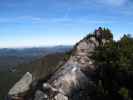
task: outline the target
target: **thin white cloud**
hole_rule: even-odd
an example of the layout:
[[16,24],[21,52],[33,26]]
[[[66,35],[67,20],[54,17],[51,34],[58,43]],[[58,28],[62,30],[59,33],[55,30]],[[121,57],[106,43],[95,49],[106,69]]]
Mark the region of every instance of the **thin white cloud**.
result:
[[41,20],[41,18],[39,17],[27,16],[19,16],[21,17],[17,17],[17,19],[28,20],[26,19],[37,21]]
[[127,16],[133,16],[133,14],[132,10],[121,10],[120,13]]
[[99,3],[113,6],[122,6],[126,4],[129,0],[97,0],[98,3],[99,1]]
[[0,23],[12,23],[10,24],[15,23],[22,23],[27,22],[31,23],[40,22],[41,20],[41,18],[40,17],[26,16],[17,16],[19,17],[14,17],[10,18],[6,17],[8,18],[2,18],[1,16],[0,21]]
[[108,20],[109,19],[104,20],[106,19],[88,19],[87,17],[77,18],[62,17],[56,18],[57,17],[53,18],[43,18],[31,16],[18,16],[20,17],[12,18],[0,18],[0,24],[2,23],[3,25],[3,23],[7,24],[7,23],[11,24],[18,23],[20,24],[25,23],[40,24],[49,23],[65,23],[72,24],[76,23],[74,24],[78,23],[82,23],[85,24],[83,23],[97,24],[114,23],[118,22],[118,21],[110,19]]
[[127,4],[128,5],[122,8],[120,8],[120,13],[127,16],[131,16],[132,18],[133,14],[133,5],[132,7],[133,3],[133,2],[130,2]]

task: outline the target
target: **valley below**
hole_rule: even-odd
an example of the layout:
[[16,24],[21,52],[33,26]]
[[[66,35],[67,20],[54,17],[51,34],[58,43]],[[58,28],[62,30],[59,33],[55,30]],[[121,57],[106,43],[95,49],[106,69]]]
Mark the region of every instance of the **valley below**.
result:
[[[54,66],[58,64],[59,62],[60,61],[64,59],[64,53],[68,51],[73,47],[71,46],[57,46],[55,47],[50,47],[32,48],[14,49],[0,49],[0,100],[3,100],[6,96],[9,90],[15,83],[16,82],[27,72],[29,72],[39,74],[41,69],[43,68],[45,69],[49,68],[49,67],[54,65]],[[38,71],[36,70],[37,68],[38,66]]]

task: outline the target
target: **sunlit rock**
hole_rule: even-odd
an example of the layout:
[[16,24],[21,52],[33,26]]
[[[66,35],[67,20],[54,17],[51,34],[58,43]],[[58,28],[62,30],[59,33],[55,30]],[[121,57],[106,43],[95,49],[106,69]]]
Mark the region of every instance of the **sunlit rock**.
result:
[[32,76],[28,71],[15,85],[11,88],[8,94],[8,95],[13,96],[19,96],[19,95],[24,93],[28,91],[30,89],[30,85],[32,82]]

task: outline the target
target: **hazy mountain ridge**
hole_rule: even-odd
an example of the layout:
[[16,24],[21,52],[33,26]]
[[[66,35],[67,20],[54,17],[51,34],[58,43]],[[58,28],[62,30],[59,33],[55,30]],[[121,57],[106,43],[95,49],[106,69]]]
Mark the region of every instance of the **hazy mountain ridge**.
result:
[[57,52],[64,52],[64,50],[69,50],[69,49],[73,47],[71,46],[53,46],[51,47],[33,47],[29,48],[31,47],[27,48],[1,48],[0,51],[0,56],[7,56],[5,55],[12,56],[21,56],[19,55],[24,56],[38,56],[39,55],[40,57],[41,54],[46,52],[47,53],[45,54],[50,53],[54,52],[52,53]]
[[8,48],[0,49],[0,70],[6,70],[12,68],[13,68],[17,65],[25,63],[28,63],[32,61],[40,58],[44,56],[52,53],[61,52],[65,52],[71,49],[73,47],[71,46],[56,46],[54,47],[48,47],[32,48]]
[[[44,67],[49,66],[49,67],[53,65],[55,66],[57,65],[59,61],[64,59],[64,53],[68,51],[73,47],[71,46],[55,46],[57,47],[40,48],[27,48],[19,49],[21,48],[13,49],[0,49],[0,78],[1,76],[0,85],[0,100],[3,100],[9,89],[19,78],[23,76],[25,72],[29,71],[30,72],[39,72],[36,69],[37,65],[40,68],[44,66]],[[51,63],[46,63],[49,62],[51,61]],[[55,59],[56,60],[51,60],[53,59]]]

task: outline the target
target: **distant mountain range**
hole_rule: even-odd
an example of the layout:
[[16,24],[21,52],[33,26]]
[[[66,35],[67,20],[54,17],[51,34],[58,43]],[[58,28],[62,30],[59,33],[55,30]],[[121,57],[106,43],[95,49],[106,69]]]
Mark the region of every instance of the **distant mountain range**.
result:
[[[31,48],[8,48],[0,49],[0,100],[3,100],[5,96],[13,84],[23,75],[24,75],[26,71],[33,72],[34,76],[35,75],[41,74],[45,76],[46,75],[51,72],[48,71],[54,71],[55,70],[51,70],[54,67],[52,66],[57,66],[59,62],[60,61],[64,59],[64,53],[70,51],[72,48],[72,46],[56,46],[54,47],[49,47]],[[48,68],[49,70],[46,70],[46,73],[41,73],[42,68]]]
[[[0,71],[0,100],[3,100],[4,98],[7,94],[9,90],[15,83],[16,82],[28,71],[33,73],[36,76],[41,76],[39,77],[50,75],[48,74],[54,71],[55,71],[56,67],[59,63],[61,61],[64,59],[64,53],[55,53],[53,54],[49,54],[36,60],[29,62],[31,63],[17,65],[17,66],[9,70],[4,70]],[[44,73],[44,69],[48,69],[45,71]]]
[[56,53],[65,52],[71,49],[73,47],[71,46],[56,46],[54,47],[41,47],[35,48],[37,47],[29,48],[4,48],[0,49],[0,70],[5,70],[10,68],[14,68],[15,66],[19,64],[28,63],[32,61],[40,58],[44,56],[49,54]]

